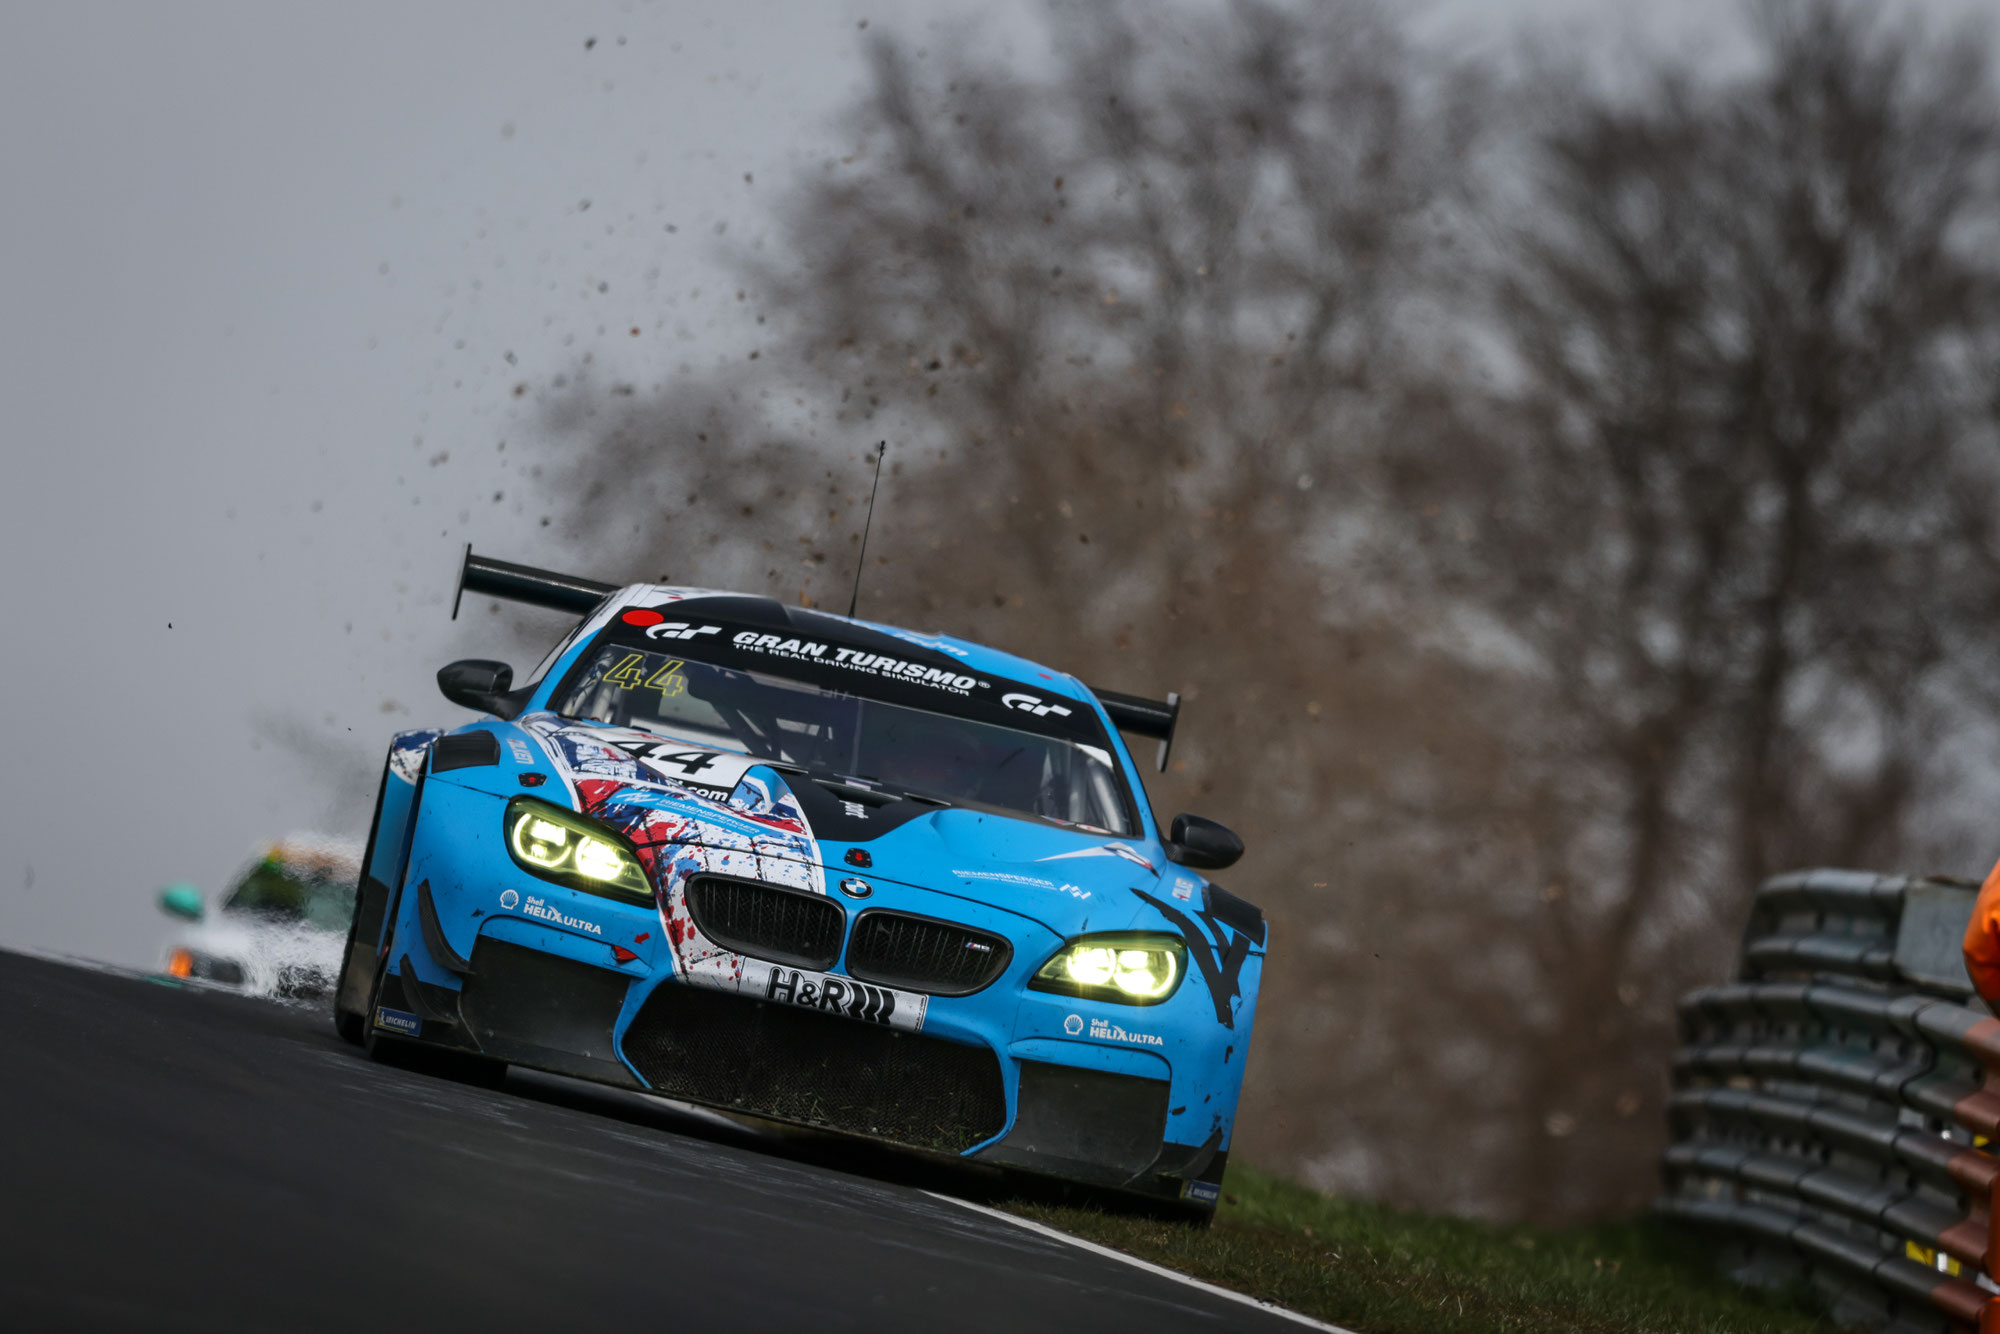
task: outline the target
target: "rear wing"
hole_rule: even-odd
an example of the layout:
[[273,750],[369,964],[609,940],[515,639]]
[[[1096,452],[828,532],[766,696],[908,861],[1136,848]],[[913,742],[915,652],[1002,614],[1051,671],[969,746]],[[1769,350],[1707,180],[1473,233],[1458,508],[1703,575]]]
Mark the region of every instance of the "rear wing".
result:
[[1181,695],[1169,692],[1164,703],[1113,691],[1091,688],[1115,725],[1123,732],[1159,739],[1160,743],[1156,761],[1157,770],[1162,772],[1166,770],[1181,703]]
[[[469,542],[465,549],[451,616],[456,619],[463,596],[468,592],[586,616],[620,586],[473,555]],[[1179,693],[1169,693],[1164,702],[1093,687],[1093,692],[1119,731],[1158,739],[1157,769],[1166,770],[1181,703]]]
[[555,573],[474,555],[467,543],[451,617],[456,620],[463,594],[470,592],[586,616],[620,586]]

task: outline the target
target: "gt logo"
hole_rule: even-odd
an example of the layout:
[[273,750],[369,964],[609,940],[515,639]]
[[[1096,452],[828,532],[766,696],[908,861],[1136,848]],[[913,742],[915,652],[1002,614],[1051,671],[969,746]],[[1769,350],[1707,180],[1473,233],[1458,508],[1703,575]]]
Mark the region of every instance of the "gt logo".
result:
[[680,622],[665,622],[647,627],[643,632],[648,639],[671,639],[688,640],[699,636],[716,634],[720,632],[721,627],[714,625],[691,626]]
[[1060,705],[1045,703],[1036,696],[1019,692],[1004,694],[1001,701],[1006,708],[1030,713],[1038,717],[1054,714],[1060,716],[1070,716],[1072,711],[1068,708]]

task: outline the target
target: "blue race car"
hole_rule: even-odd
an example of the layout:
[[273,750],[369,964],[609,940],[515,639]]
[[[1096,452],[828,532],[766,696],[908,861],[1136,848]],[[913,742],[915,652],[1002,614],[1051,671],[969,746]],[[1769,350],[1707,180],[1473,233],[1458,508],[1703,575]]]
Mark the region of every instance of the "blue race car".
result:
[[490,716],[455,730],[399,733],[389,752],[334,1005],[340,1034],[381,1058],[492,1078],[511,1063],[1138,1195],[1200,1221],[1214,1209],[1235,1118],[1267,939],[1262,912],[1198,874],[1234,863],[1243,844],[1216,822],[1182,814],[1162,836],[1120,730],[1157,739],[1164,768],[1180,704],[1119,695],[988,647],[734,594],[645,584],[620,588],[472,556],[468,547],[459,589],[572,611],[583,617],[523,687],[500,662],[458,661],[438,672],[445,697]]

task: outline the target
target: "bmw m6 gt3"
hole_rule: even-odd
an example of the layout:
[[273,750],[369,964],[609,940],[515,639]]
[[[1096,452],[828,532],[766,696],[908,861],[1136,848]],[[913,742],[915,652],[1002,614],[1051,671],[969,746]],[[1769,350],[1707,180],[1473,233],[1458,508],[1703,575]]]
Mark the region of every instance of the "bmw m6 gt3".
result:
[[1213,1209],[1234,1125],[1267,939],[1262,913],[1200,874],[1233,863],[1242,845],[1222,826],[1185,814],[1161,828],[1120,731],[1158,741],[1163,768],[1179,706],[1089,688],[1069,674],[976,643],[783,605],[769,598],[645,584],[617,588],[466,555],[460,589],[570,610],[583,618],[520,687],[503,663],[463,660],[438,673],[444,695],[487,716],[459,728],[400,733],[388,753],[335,1005],[342,1034],[377,1051],[493,1069],[512,1063],[1148,1197],[1199,1219]]

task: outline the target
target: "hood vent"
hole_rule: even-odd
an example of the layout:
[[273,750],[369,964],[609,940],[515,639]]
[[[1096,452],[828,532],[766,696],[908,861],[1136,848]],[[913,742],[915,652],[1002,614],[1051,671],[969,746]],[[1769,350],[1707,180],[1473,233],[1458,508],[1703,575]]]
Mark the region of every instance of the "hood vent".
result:
[[498,765],[500,758],[500,745],[498,737],[488,729],[440,737],[432,746],[432,772],[443,772],[465,768]]

